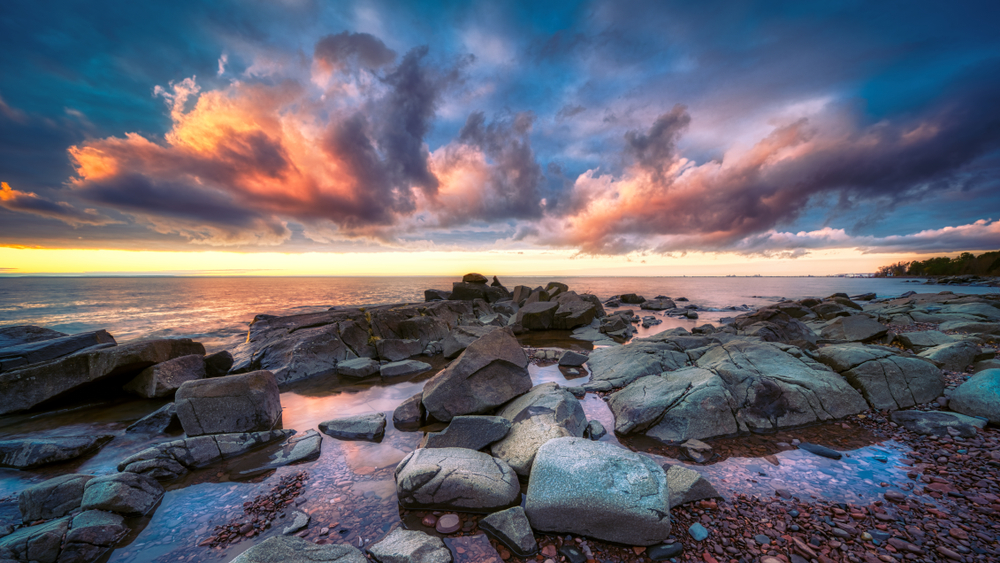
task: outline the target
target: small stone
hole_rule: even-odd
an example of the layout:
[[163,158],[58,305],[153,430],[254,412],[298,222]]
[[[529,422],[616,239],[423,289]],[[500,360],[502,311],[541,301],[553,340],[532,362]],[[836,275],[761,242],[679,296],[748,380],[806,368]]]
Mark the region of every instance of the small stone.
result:
[[445,514],[438,518],[435,527],[438,532],[444,534],[450,534],[458,531],[461,527],[461,522],[459,518],[456,514]]
[[758,534],[754,536],[754,539],[758,544],[763,545],[768,545],[770,542],[770,538],[767,536],[763,534]]
[[681,554],[683,550],[683,544],[676,542],[678,543],[662,544],[649,548],[648,553],[649,558],[654,561],[663,561],[677,556]]
[[437,517],[432,514],[429,514],[423,518],[421,522],[422,525],[428,527],[435,527],[437,523]]
[[300,511],[296,511],[292,513],[293,520],[289,526],[285,527],[282,533],[286,535],[294,534],[299,531],[308,526],[310,519],[309,515]]
[[897,491],[890,490],[884,492],[883,495],[886,500],[890,502],[897,503],[903,503],[906,499],[906,495]]
[[800,443],[799,448],[814,454],[834,460],[839,460],[843,457],[841,453],[826,447],[815,444],[807,443]]
[[691,525],[688,530],[693,539],[697,541],[703,541],[710,535],[707,529],[699,523],[694,523],[696,524]]

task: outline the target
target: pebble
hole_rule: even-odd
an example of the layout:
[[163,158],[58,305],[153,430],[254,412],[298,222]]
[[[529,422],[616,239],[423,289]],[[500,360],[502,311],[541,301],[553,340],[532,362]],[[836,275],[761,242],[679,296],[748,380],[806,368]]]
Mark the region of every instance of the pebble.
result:
[[421,524],[426,527],[430,527],[432,528],[436,526],[437,521],[437,517],[432,514],[428,514],[422,519]]
[[438,518],[435,527],[435,528],[439,533],[448,534],[458,531],[461,527],[461,522],[459,518],[456,514],[445,514]]
[[688,530],[691,537],[697,541],[703,541],[710,535],[707,529],[699,523],[695,523],[690,526]]
[[670,544],[662,544],[649,548],[647,555],[651,560],[658,561],[666,560],[677,556],[683,552],[683,544],[679,543],[672,543]]

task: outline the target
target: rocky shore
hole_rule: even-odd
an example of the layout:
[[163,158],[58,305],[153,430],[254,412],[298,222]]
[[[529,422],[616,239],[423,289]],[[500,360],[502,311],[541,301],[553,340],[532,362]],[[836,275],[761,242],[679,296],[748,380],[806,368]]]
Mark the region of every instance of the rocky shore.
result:
[[[427,289],[424,303],[332,308],[326,312],[253,318],[244,344],[210,355],[191,339],[157,339],[119,344],[105,331],[68,335],[33,326],[0,328],[0,414],[12,421],[74,409],[88,401],[127,394],[150,405],[121,432],[17,433],[0,437],[0,467],[31,477],[15,497],[0,500],[0,562],[86,563],[129,551],[135,561],[156,560],[126,546],[150,523],[167,495],[210,477],[271,483],[267,490],[214,519],[210,533],[188,539],[184,560],[285,561],[461,562],[466,561],[649,561],[758,562],[993,561],[1000,559],[1000,361],[995,357],[1000,330],[1000,298],[943,292],[886,297],[838,294],[777,303],[753,311],[734,307],[726,322],[698,323],[700,308],[681,296],[622,294],[602,299],[554,281],[543,287],[504,287],[498,278],[469,273],[449,290]],[[777,485],[762,494],[740,492],[738,482],[713,476],[711,467],[727,459],[756,455],[776,467],[791,454],[823,458],[833,488],[869,480],[873,494],[841,490],[842,501]],[[315,383],[324,393],[363,385],[420,390],[409,397],[359,415],[331,411],[312,428],[284,428],[289,415],[281,392]],[[861,454],[895,473],[873,482],[850,448],[816,444],[829,434],[863,435],[900,455]],[[328,471],[324,448],[349,453],[366,444],[383,445],[382,457]],[[59,470],[106,451],[123,452],[104,473]],[[538,366],[557,368],[561,382],[537,381]],[[378,478],[363,492],[352,486],[351,475]],[[674,319],[690,327],[638,333]],[[365,504],[376,499],[393,501],[391,515]],[[363,534],[345,525],[365,521]]]

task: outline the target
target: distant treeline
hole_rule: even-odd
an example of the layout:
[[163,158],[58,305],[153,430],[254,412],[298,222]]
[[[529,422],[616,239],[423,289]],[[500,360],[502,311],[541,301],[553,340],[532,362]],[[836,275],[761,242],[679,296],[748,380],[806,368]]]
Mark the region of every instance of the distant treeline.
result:
[[932,258],[922,261],[900,262],[887,266],[880,267],[876,273],[876,277],[919,276],[936,276],[977,275],[981,276],[1000,275],[1000,251],[992,251],[977,256],[967,252],[955,258],[941,257]]

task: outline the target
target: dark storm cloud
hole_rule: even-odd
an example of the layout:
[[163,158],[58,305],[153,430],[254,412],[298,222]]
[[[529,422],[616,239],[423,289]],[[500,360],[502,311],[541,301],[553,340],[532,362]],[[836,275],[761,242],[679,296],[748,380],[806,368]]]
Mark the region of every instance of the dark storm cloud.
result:
[[355,63],[370,69],[376,69],[389,65],[395,61],[396,53],[390,49],[379,39],[367,33],[352,33],[345,31],[338,34],[325,36],[316,43],[314,51],[314,59],[319,63],[331,69],[342,70]]
[[64,202],[56,202],[40,197],[33,193],[20,191],[12,188],[4,181],[0,186],[0,207],[15,212],[26,213],[37,216],[58,220],[73,226],[87,225],[98,226],[116,222],[89,209],[81,211]]

